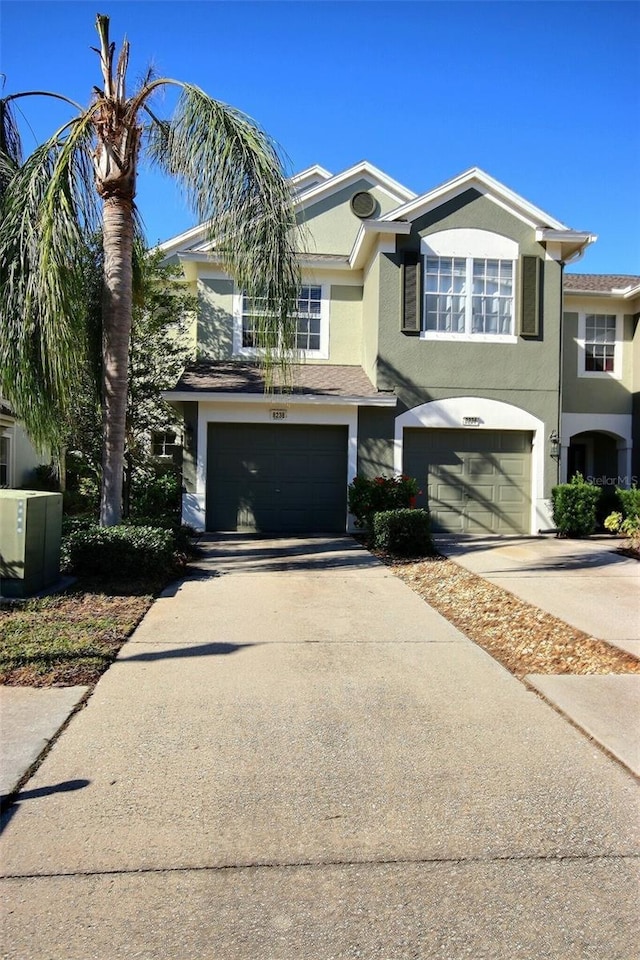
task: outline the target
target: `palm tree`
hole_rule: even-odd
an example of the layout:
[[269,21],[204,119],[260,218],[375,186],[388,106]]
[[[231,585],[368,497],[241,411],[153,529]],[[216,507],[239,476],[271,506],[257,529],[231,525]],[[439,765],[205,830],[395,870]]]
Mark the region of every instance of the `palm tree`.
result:
[[[97,15],[102,88],[94,87],[91,103],[86,109],[57,94],[44,93],[70,103],[78,113],[22,162],[17,124],[12,114],[13,101],[28,94],[12,94],[0,100],[0,183],[2,215],[0,230],[0,387],[37,443],[55,446],[60,442],[62,424],[72,414],[75,387],[84,359],[86,299],[83,264],[91,237],[102,229],[104,269],[102,308],[103,342],[103,445],[101,523],[108,526],[120,521],[127,396],[128,352],[132,313],[132,258],[138,223],[135,203],[137,167],[142,154],[181,183],[199,221],[206,222],[218,256],[239,287],[265,304],[260,334],[268,371],[277,362],[287,369],[294,343],[293,313],[297,284],[293,242],[295,219],[282,164],[275,145],[253,120],[193,85],[148,73],[139,88],[128,98],[125,87],[130,45],[125,41],[114,69],[115,44],[109,41],[109,17]],[[170,120],[160,119],[150,106],[153,94],[166,85],[180,88],[177,106]]]

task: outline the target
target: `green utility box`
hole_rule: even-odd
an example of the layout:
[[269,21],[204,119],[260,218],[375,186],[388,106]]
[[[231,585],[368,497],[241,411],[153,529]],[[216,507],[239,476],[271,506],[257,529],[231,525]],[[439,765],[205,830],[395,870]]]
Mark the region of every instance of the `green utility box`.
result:
[[62,519],[62,494],[19,490],[0,490],[0,597],[16,598],[27,597],[57,582],[60,576],[60,550]]

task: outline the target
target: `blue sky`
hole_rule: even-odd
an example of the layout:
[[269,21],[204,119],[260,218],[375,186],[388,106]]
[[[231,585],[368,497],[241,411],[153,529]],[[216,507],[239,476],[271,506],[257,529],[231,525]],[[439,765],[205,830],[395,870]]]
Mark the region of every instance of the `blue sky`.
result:
[[[318,163],[335,173],[365,158],[420,194],[470,167],[478,166],[572,228],[598,233],[599,240],[572,269],[579,272],[640,273],[640,89],[640,4],[633,2],[400,2],[303,2],[211,2],[114,2],[1,0],[0,7],[0,69],[6,76],[5,92],[49,88],[86,104],[100,78],[97,57],[89,48],[97,42],[94,25],[96,11],[111,15],[113,38],[119,45],[125,32],[132,45],[130,77],[135,80],[152,61],[158,73],[197,83],[213,96],[237,106],[258,120],[283,147],[293,172]],[[146,168],[139,181],[138,202],[151,244],[179,233],[195,222],[176,189]],[[68,115],[49,100],[20,100],[26,152]],[[171,103],[155,103],[159,113]]]

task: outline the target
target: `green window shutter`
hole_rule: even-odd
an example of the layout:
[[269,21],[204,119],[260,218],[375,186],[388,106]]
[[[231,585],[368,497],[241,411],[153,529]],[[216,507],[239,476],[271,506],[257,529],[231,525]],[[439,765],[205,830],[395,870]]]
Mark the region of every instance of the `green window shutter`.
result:
[[402,276],[401,280],[402,294],[401,328],[402,332],[413,333],[419,333],[421,328],[421,317],[422,291],[421,270],[422,258],[418,252],[407,251],[404,255],[402,266]]
[[534,337],[539,336],[542,301],[541,297],[543,260],[536,256],[522,256],[520,265],[521,273],[521,289],[520,332],[522,336]]

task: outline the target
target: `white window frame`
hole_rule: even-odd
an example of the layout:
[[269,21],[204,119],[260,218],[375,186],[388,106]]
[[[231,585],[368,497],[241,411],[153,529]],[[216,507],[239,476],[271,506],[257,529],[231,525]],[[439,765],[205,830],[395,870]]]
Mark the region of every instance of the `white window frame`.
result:
[[[519,253],[518,243],[510,238],[488,231],[470,228],[441,231],[427,236],[421,240],[422,266],[424,281],[421,339],[464,342],[505,343],[517,343],[516,326],[517,306],[517,268]],[[490,260],[512,262],[512,300],[511,333],[505,334],[472,333],[473,270],[474,260]],[[426,330],[426,300],[428,293],[426,289],[426,258],[452,258],[465,260],[466,269],[465,320],[464,332]]]
[[[302,359],[329,359],[329,316],[330,312],[329,293],[329,285],[304,278],[300,285],[301,288],[315,287],[320,289],[320,349],[302,350],[295,350],[296,356]],[[233,349],[234,356],[252,358],[259,356],[261,352],[259,348],[243,346],[243,291],[236,290],[233,296],[233,316],[234,320]]]
[[[577,340],[578,350],[578,377],[583,378],[606,379],[622,380],[622,315],[603,310],[597,312],[592,310],[578,313],[578,336]],[[595,371],[586,369],[586,332],[587,318],[593,316],[600,317],[615,317],[614,364],[613,371]]]

